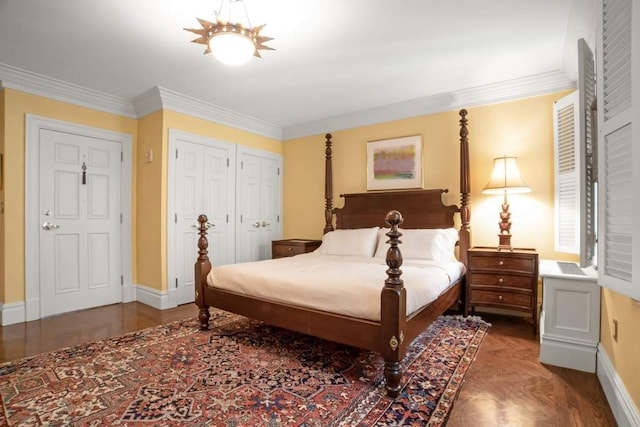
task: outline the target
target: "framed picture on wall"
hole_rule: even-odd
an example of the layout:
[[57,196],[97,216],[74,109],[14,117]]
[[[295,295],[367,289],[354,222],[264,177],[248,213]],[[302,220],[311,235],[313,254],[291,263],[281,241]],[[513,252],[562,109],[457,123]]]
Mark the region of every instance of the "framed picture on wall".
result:
[[380,190],[401,189],[422,188],[422,139],[421,135],[410,136],[367,142],[367,190]]

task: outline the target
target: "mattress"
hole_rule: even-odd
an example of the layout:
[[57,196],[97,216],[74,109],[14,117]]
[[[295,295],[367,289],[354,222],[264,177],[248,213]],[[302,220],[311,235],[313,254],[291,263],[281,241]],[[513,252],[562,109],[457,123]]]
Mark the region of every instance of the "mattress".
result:
[[[213,267],[207,278],[208,286],[266,300],[368,320],[380,321],[380,294],[385,282],[387,268],[384,259],[328,255],[324,255],[314,252],[291,257]],[[404,260],[401,278],[404,282],[407,296],[407,316],[420,308],[434,300],[464,273],[464,265],[457,261]]]

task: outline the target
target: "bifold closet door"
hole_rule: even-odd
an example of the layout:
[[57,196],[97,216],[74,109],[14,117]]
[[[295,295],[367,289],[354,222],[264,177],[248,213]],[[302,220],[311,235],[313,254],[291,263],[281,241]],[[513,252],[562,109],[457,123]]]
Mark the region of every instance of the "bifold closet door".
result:
[[236,256],[236,262],[244,262],[261,260],[271,258],[271,241],[281,238],[281,177],[282,161],[280,156],[270,153],[238,148],[237,211]]
[[234,179],[232,163],[235,147],[231,144],[200,141],[194,135],[189,138],[178,138],[174,141],[175,153],[174,218],[174,232],[173,247],[174,277],[169,279],[169,287],[174,286],[177,294],[176,304],[194,302],[194,273],[193,266],[197,257],[198,219],[199,214],[206,214],[208,218],[208,228],[209,256],[213,266],[235,262],[234,233],[232,228]]

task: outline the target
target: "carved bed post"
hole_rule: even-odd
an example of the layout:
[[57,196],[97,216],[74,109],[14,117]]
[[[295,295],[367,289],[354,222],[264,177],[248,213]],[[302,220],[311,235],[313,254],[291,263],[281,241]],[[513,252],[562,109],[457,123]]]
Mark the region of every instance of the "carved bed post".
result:
[[331,146],[332,142],[331,140],[332,136],[329,132],[324,136],[326,137],[325,162],[325,222],[324,233],[334,230],[333,223],[333,194],[332,171],[332,150]]
[[199,309],[198,319],[200,323],[200,330],[208,330],[210,314],[209,306],[205,304],[205,289],[207,285],[207,276],[211,268],[207,250],[208,246],[208,242],[206,237],[207,233],[207,225],[208,219],[206,215],[201,215],[198,217],[199,227],[198,231],[200,236],[198,242],[199,253],[195,266],[194,284],[195,292],[195,302]]
[[394,210],[387,214],[385,221],[390,227],[390,231],[386,234],[389,238],[390,246],[386,253],[387,277],[384,287],[381,293],[381,347],[380,351],[385,361],[384,373],[386,381],[386,388],[388,396],[395,398],[399,395],[401,387],[402,369],[401,364],[406,352],[406,344],[404,344],[404,331],[406,327],[406,291],[403,285],[403,281],[400,277],[402,273],[400,268],[403,261],[401,253],[398,247],[399,237],[403,234],[397,229],[404,220],[400,212]]
[[461,262],[466,266],[467,264],[467,251],[471,245],[470,214],[470,170],[467,119],[466,117],[468,113],[466,109],[461,109],[459,113],[460,117],[460,182],[461,204],[460,210],[461,216],[460,241],[459,252]]

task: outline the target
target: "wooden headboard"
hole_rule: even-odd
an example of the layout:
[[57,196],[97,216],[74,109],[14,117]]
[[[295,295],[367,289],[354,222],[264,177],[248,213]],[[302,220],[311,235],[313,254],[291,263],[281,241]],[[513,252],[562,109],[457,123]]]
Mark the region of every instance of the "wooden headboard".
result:
[[340,195],[345,199],[344,208],[334,208],[334,214],[336,218],[336,228],[345,229],[380,226],[381,227],[389,227],[384,222],[387,213],[392,210],[397,210],[404,216],[403,228],[449,228],[454,226],[454,214],[460,211],[456,205],[445,206],[442,202],[442,194],[449,190],[435,190],[396,191],[390,192],[377,192],[348,194]]
[[459,111],[460,118],[460,207],[453,205],[446,206],[442,202],[442,194],[449,190],[436,189],[401,191],[392,191],[345,194],[341,195],[345,200],[343,208],[333,208],[333,195],[331,134],[326,134],[325,167],[325,233],[334,229],[332,217],[336,217],[336,229],[347,229],[379,226],[388,227],[383,221],[390,210],[398,210],[404,218],[402,228],[449,228],[454,226],[454,214],[460,213],[459,260],[467,265],[467,251],[470,247],[470,175],[467,118],[467,111],[463,109]]

